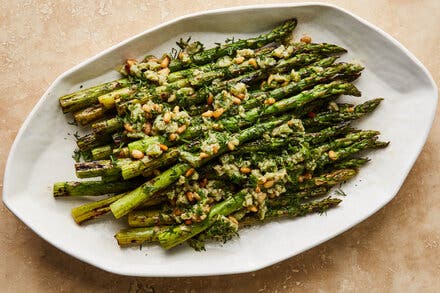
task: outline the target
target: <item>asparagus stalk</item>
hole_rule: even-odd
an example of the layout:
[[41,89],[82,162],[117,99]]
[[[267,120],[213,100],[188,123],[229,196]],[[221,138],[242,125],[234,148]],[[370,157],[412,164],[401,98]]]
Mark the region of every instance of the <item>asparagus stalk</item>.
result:
[[115,238],[117,239],[118,245],[122,246],[137,245],[142,244],[146,242],[157,242],[157,237],[160,233],[165,231],[171,227],[165,226],[156,226],[154,227],[138,228],[124,229],[115,234]]
[[[101,181],[105,183],[108,183],[119,182],[123,180],[120,174],[113,174],[111,175],[102,175],[101,177]],[[146,180],[145,178],[144,182]]]
[[93,181],[71,182],[56,182],[53,187],[53,197],[79,196],[96,196],[100,195],[109,194],[121,193],[135,188],[140,185],[139,180],[132,180],[128,181],[113,182]]
[[280,196],[268,200],[267,205],[269,210],[277,207],[281,207],[290,206],[293,204],[298,204],[305,200],[309,200],[313,198],[317,198],[325,195],[329,192],[330,188],[323,186],[318,186],[320,187],[313,188],[309,190],[305,190],[299,191],[294,192],[288,191]]
[[98,97],[104,94],[127,86],[131,84],[128,78],[121,79],[109,82],[89,88],[82,90],[60,97],[59,101],[64,114],[65,113],[74,112],[90,106],[96,104],[98,101]]
[[[81,224],[85,222],[103,215],[107,214],[110,210],[110,204],[114,202],[123,197],[126,194],[124,193],[117,195],[101,200],[93,202],[88,203],[72,209],[71,214],[73,218],[77,224]],[[143,207],[147,208],[147,207],[156,205],[162,202],[164,200],[160,198],[152,198],[149,202],[144,204]]]
[[102,176],[106,176],[119,175],[120,173],[120,169],[122,166],[131,162],[131,159],[125,158],[123,159],[119,159],[114,162],[110,160],[102,160],[87,162],[81,162],[75,164],[76,176],[79,178],[86,178]]
[[139,88],[136,86],[130,86],[132,87],[127,87],[116,90],[102,95],[98,97],[98,101],[101,106],[106,110],[114,108],[116,100],[121,99],[126,99],[132,96],[136,93],[140,91],[141,92],[145,90],[145,87],[141,87]]
[[133,161],[128,164],[124,165],[120,168],[122,177],[126,180],[154,170],[162,168],[173,164],[177,162],[180,155],[180,150],[175,148],[174,149],[170,149],[165,153],[157,159],[152,159],[147,157],[141,158],[143,159]]
[[[298,54],[317,54],[322,56],[326,56],[335,54],[346,53],[345,49],[335,45],[331,44],[306,44],[302,43],[301,46],[296,46],[296,48],[291,50],[292,51],[285,50],[284,60],[281,60],[275,68],[278,69],[277,72],[282,72],[282,69],[287,69],[291,63],[291,61],[288,61],[288,57],[294,56]],[[167,76],[168,82],[173,82],[181,79],[190,77],[201,71],[206,72],[214,71],[220,69],[225,66],[221,62],[217,62],[208,64],[203,66],[191,68],[184,70],[173,72]],[[276,51],[278,50],[270,51],[265,50],[256,53],[255,56],[268,56],[278,58]],[[281,46],[276,49],[284,49],[284,46]],[[258,70],[255,72],[259,72]],[[222,61],[221,59],[218,60]]]
[[171,60],[169,67],[171,71],[175,71],[189,67],[194,64],[199,65],[205,64],[224,56],[234,54],[238,50],[246,48],[256,48],[261,47],[271,42],[284,39],[293,31],[297,24],[297,19],[292,19],[287,21],[267,34],[264,34],[254,38],[241,40],[203,51],[190,56],[186,56],[185,58]]
[[365,164],[371,160],[368,158],[350,158],[352,159],[347,159],[338,161],[332,165],[332,168],[339,169],[357,169],[364,165]]
[[139,206],[144,202],[151,198],[154,194],[164,189],[175,182],[179,177],[184,175],[191,167],[189,164],[184,163],[180,163],[173,166],[159,175],[132,191],[126,194],[121,198],[116,201],[110,205],[111,210],[113,214],[117,219],[127,214],[134,209]]
[[141,210],[139,211],[134,211],[128,214],[128,223],[130,227],[142,227],[161,226],[170,225],[175,223],[174,219],[167,213],[165,213],[160,210]]
[[97,135],[93,133],[91,133],[86,135],[79,138],[76,143],[77,143],[78,148],[82,151],[86,151],[106,144],[110,142],[111,142],[112,139],[110,135]]
[[268,92],[257,92],[251,95],[242,106],[246,109],[254,108],[269,98],[276,100],[280,100],[280,99],[290,95],[296,94],[308,88],[317,84],[327,81],[332,78],[334,78],[339,74],[344,74],[351,75],[360,72],[364,68],[361,66],[356,64],[344,63],[340,63],[333,66],[327,68],[323,71],[312,74],[296,83],[295,82],[291,83],[286,86],[278,88]]
[[162,232],[157,237],[161,246],[166,249],[169,249],[182,243],[191,238],[204,231],[210,227],[222,216],[226,216],[242,208],[247,190],[243,190],[231,197],[215,205],[214,205],[206,219],[201,222],[195,224],[189,225],[180,225]]
[[349,146],[356,142],[366,139],[369,139],[374,137],[380,134],[380,132],[373,130],[361,130],[363,131],[358,131],[350,133],[348,133],[345,137],[337,139],[336,139],[328,143],[322,145],[313,150],[314,155],[317,156],[321,155],[321,154],[330,150],[333,150]]
[[326,165],[338,160],[346,159],[352,155],[366,149],[373,148],[373,149],[378,148],[384,148],[388,146],[389,142],[377,142],[375,138],[367,138],[352,144],[350,146],[336,150],[331,150],[327,152],[323,152],[320,157],[315,160],[316,168],[322,168]]
[[[312,89],[301,93],[292,97],[278,101],[268,107],[262,111],[262,115],[273,115],[301,107],[313,100],[318,99],[326,98],[332,96],[342,94],[356,96],[360,96],[361,94],[357,88],[352,84],[336,80],[328,84],[321,84],[316,86]],[[246,116],[252,117],[256,111],[254,110]]]
[[329,209],[338,205],[343,201],[340,199],[328,197],[322,200],[314,201],[297,206],[287,206],[281,207],[274,209],[270,209],[266,212],[266,216],[263,221],[256,217],[246,217],[240,222],[240,226],[248,226],[269,221],[271,220],[278,219],[283,217],[287,217],[291,218],[295,217],[302,216],[313,213],[319,213],[321,214],[325,212]]
[[305,133],[304,135],[306,143],[307,142],[312,146],[316,146],[325,142],[329,140],[330,139],[338,137],[340,135],[348,134],[349,133],[355,131],[354,129],[350,127],[349,123],[344,122],[346,123],[340,123],[323,129],[318,132],[312,133]]
[[271,137],[267,139],[254,141],[245,144],[241,146],[233,153],[238,155],[249,154],[255,154],[261,152],[278,153],[278,151],[284,150],[289,146],[297,146],[301,143],[307,142],[311,145],[317,145],[322,143],[341,134],[347,133],[352,130],[347,123],[343,123],[337,125],[326,128],[316,133],[294,133],[289,136],[284,138],[276,137]]
[[96,135],[102,135],[111,134],[123,128],[123,124],[122,119],[117,116],[117,117],[112,118],[94,123],[92,126],[93,133]]
[[[172,83],[179,80],[190,78],[197,75],[201,73],[215,72],[217,70],[221,70],[228,66],[232,64],[233,61],[232,56],[228,58],[220,58],[214,62],[209,63],[204,65],[193,67],[178,71],[170,73],[167,77],[167,82]],[[271,43],[268,45],[253,51],[246,56],[246,58],[237,54],[235,58],[240,58],[240,60],[252,57],[271,57],[271,52],[280,46],[276,43]]]
[[[76,175],[80,178],[85,178],[101,176],[116,175],[123,175],[123,178],[128,179],[144,174],[163,167],[171,165],[177,162],[181,151],[177,148],[170,148],[158,158],[153,158],[149,156],[145,156],[141,159],[137,160],[133,160],[126,158],[121,158],[115,161],[107,160],[98,160],[90,162],[83,162],[75,164]],[[146,145],[145,141],[157,140],[157,137],[151,137],[143,140],[130,143],[128,147],[120,149],[119,152],[124,152],[124,155],[128,155],[135,149],[144,152],[146,151],[148,146]],[[107,150],[108,146],[102,147]],[[100,151],[96,148],[96,152]],[[111,151],[114,155],[114,150]]]
[[341,182],[343,182],[354,177],[357,173],[357,171],[353,169],[339,169],[329,173],[314,177],[309,180],[302,182],[297,186],[298,190],[305,190],[319,186],[331,187]]
[[110,211],[109,205],[114,202],[123,197],[125,194],[120,194],[105,199],[94,202],[89,203],[72,209],[71,214],[76,223],[80,224],[88,220],[90,220],[107,213]]
[[232,78],[238,76],[247,72],[251,72],[259,68],[270,68],[276,65],[275,69],[281,70],[285,70],[289,68],[293,68],[306,65],[311,63],[320,59],[319,55],[313,54],[299,54],[287,60],[282,60],[280,63],[276,63],[274,59],[263,57],[259,65],[257,61],[251,63],[251,59],[247,60],[240,64],[233,64],[228,67],[212,71],[200,73],[189,79],[191,85],[200,86],[206,84],[211,81],[218,78]]
[[379,98],[377,99],[373,99],[353,107],[343,107],[337,111],[329,111],[312,115],[313,117],[308,118],[303,120],[304,126],[312,128],[321,127],[338,123],[345,121],[349,121],[361,118],[367,114],[372,112],[376,109],[383,99]]
[[[151,137],[147,137],[143,139],[132,142],[127,145],[127,147],[115,147],[111,145],[106,145],[92,149],[92,156],[95,161],[103,160],[113,155],[119,158],[125,158],[130,157],[130,155],[134,150],[138,150],[143,152],[149,155],[155,155],[161,152],[159,149],[161,144],[165,142],[161,137],[153,136]],[[76,165],[76,169],[89,169],[89,166],[93,166],[91,162],[87,162],[86,164],[80,164]],[[117,164],[114,163],[107,160],[99,163],[106,167],[111,164],[116,168]],[[105,172],[100,175],[103,175],[107,172]],[[145,158],[149,160],[151,158]],[[123,161],[126,162],[126,160]]]
[[106,111],[107,110],[100,105],[93,105],[91,106],[83,109],[79,111],[74,114],[74,120],[81,125],[86,125],[94,121],[103,117],[104,117]]
[[82,125],[86,125],[92,122],[104,117],[106,113],[115,108],[115,102],[123,100],[128,100],[133,98],[137,95],[141,95],[147,91],[147,87],[135,85],[130,86],[121,88],[104,94],[97,97],[98,103],[95,104],[81,110],[74,114],[75,121]]
[[91,152],[93,160],[101,160],[107,158],[111,155],[113,154],[113,149],[111,145],[103,145],[105,146],[98,147],[91,150]]

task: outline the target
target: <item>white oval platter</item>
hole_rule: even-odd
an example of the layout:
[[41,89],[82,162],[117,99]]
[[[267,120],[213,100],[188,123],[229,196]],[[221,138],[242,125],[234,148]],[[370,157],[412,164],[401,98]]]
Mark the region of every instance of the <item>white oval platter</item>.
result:
[[[69,70],[56,79],[40,100],[22,126],[9,154],[4,178],[3,201],[10,210],[36,233],[61,250],[81,260],[113,273],[137,276],[191,276],[229,274],[253,271],[274,264],[313,247],[345,231],[373,214],[395,196],[424,145],[434,117],[437,101],[437,89],[429,73],[413,55],[392,37],[366,21],[338,7],[316,3],[250,6],[204,12],[183,17],[160,25],[112,47]],[[123,224],[110,219],[83,226],[76,225],[70,215],[70,209],[85,200],[55,200],[51,195],[51,187],[54,181],[75,180],[71,155],[74,148],[73,127],[67,124],[68,118],[59,110],[58,97],[74,90],[118,78],[114,68],[128,58],[143,56],[147,52],[159,55],[163,52],[169,52],[178,38],[191,36],[209,46],[233,36],[237,38],[250,37],[269,30],[281,22],[297,16],[299,23],[294,33],[298,38],[305,33],[312,36],[314,42],[330,42],[349,49],[343,60],[358,60],[367,67],[356,84],[364,96],[356,101],[360,102],[368,98],[383,97],[384,101],[374,114],[359,122],[359,127],[382,130],[382,139],[391,141],[389,148],[371,153],[372,162],[362,169],[359,175],[342,187],[348,195],[339,207],[328,211],[325,216],[313,215],[293,220],[275,222],[242,231],[239,238],[224,245],[209,245],[206,252],[196,252],[185,246],[167,252],[156,246],[120,249],[112,236]]]

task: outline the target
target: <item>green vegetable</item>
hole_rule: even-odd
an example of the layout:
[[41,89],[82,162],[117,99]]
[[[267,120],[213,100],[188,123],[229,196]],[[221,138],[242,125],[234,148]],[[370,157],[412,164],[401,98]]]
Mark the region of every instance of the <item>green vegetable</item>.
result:
[[[120,246],[157,243],[167,250],[185,242],[197,250],[204,250],[207,242],[214,241],[223,243],[237,236],[239,229],[283,217],[294,217],[324,212],[340,203],[340,199],[327,196],[332,188],[356,176],[371,159],[360,156],[361,152],[385,148],[390,143],[379,140],[379,131],[356,129],[349,123],[372,113],[383,99],[373,99],[363,103],[342,103],[337,99],[344,94],[357,97],[362,94],[351,82],[360,77],[363,67],[353,63],[334,63],[346,50],[334,44],[293,42],[290,35],[296,24],[296,19],[290,19],[267,34],[244,40],[230,40],[214,48],[205,50],[201,42],[178,41],[179,50],[158,58],[148,54],[141,62],[130,58],[118,69],[123,78],[60,97],[60,104],[64,113],[72,112],[76,123],[88,126],[91,132],[77,139],[75,172],[78,178],[101,177],[101,180],[56,182],[53,187],[54,198],[111,195],[105,198],[86,203],[72,210],[72,217],[77,224],[106,215],[120,219],[127,215],[129,229],[123,229],[114,235]],[[334,195],[350,196],[339,189]]]

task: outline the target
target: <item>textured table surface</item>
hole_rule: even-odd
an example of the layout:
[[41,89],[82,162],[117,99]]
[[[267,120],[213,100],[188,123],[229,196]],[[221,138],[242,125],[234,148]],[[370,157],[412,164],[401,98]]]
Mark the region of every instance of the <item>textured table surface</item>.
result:
[[[40,238],[25,226],[0,203],[0,292],[50,292],[54,291],[81,292],[99,291],[130,292],[310,292],[383,292],[387,291],[402,292],[435,292],[440,290],[440,154],[440,119],[437,115],[427,143],[399,193],[389,204],[367,220],[332,240],[297,256],[257,272],[240,275],[196,278],[136,278],[113,275],[81,262],[61,252]],[[190,0],[168,1],[164,0],[150,1],[67,1],[1,0],[0,8],[0,178],[3,178],[4,168],[8,153],[19,127],[45,90],[59,74],[100,51],[148,28],[182,15],[204,10],[240,5],[276,2],[272,1]],[[347,1],[329,1],[347,9],[385,30],[401,42],[423,62],[440,85],[440,4],[439,0],[413,1],[408,0],[372,1]]]

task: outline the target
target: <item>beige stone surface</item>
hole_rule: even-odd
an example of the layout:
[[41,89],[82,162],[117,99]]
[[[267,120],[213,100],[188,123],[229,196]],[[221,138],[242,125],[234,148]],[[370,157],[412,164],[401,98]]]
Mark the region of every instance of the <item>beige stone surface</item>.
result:
[[[113,275],[81,262],[51,246],[24,225],[0,203],[0,292],[49,292],[53,291],[82,292],[252,292],[431,292],[440,291],[440,154],[440,122],[438,114],[427,143],[399,193],[389,204],[363,223],[324,244],[283,262],[257,272],[239,275],[189,278],[136,278]],[[168,1],[164,0],[150,1],[68,1],[0,0],[0,178],[2,178],[9,149],[21,124],[45,90],[57,76],[74,65],[112,45],[159,23],[191,12],[238,5],[275,2],[271,1],[238,1],[224,0],[214,1],[192,0]],[[436,82],[440,85],[440,0],[412,1],[408,0],[350,1],[331,1],[347,9],[385,30],[400,41],[421,60],[432,74]]]

